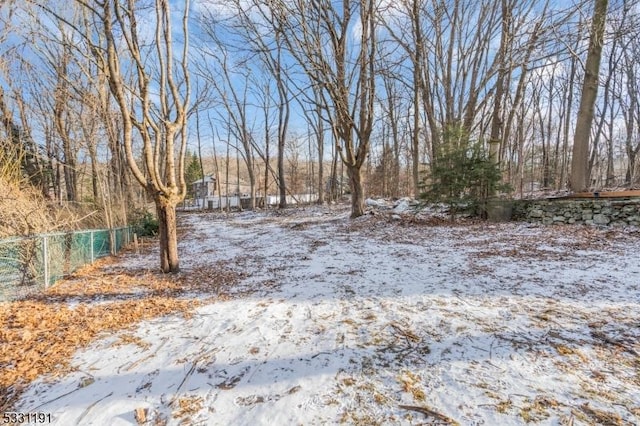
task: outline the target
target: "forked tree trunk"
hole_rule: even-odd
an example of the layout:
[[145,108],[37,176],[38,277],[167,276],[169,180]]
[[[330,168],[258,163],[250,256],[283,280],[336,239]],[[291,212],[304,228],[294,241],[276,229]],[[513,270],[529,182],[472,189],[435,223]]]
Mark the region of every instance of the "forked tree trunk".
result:
[[347,175],[348,175],[351,193],[351,218],[356,218],[364,215],[364,193],[362,181],[361,167],[347,166]]
[[180,271],[177,242],[177,228],[176,205],[161,197],[156,197],[155,202],[159,226],[160,253],[161,269],[163,273],[175,273]]

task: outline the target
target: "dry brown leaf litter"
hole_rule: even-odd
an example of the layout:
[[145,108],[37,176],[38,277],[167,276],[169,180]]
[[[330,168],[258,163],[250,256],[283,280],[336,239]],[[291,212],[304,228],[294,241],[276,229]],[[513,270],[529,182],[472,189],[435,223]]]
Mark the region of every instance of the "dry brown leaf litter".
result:
[[[24,388],[37,377],[44,375],[55,377],[66,374],[72,369],[69,362],[76,350],[85,347],[97,338],[126,329],[141,321],[177,313],[188,316],[193,308],[201,304],[203,294],[218,299],[227,297],[224,290],[237,281],[239,275],[219,265],[185,271],[173,276],[145,271],[138,272],[117,268],[117,260],[107,258],[83,268],[43,293],[22,300],[0,304],[0,408],[4,411],[10,410]],[[129,334],[123,334],[115,344],[129,344],[144,345]]]

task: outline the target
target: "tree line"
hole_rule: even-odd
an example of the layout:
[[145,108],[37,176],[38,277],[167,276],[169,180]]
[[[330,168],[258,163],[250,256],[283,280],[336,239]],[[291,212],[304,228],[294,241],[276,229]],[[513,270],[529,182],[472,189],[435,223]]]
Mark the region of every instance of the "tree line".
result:
[[190,0],[73,0],[64,4],[54,0],[5,1],[0,8],[0,109],[5,157],[18,159],[31,183],[52,199],[79,201],[79,162],[89,163],[90,197],[115,219],[128,215],[121,207],[131,205],[142,196],[154,201],[160,222],[161,266],[164,272],[179,270],[174,209],[187,193],[185,154],[213,148],[216,160],[232,157],[243,163],[255,207],[256,194],[276,184],[282,208],[291,192],[292,172],[303,156],[320,204],[337,195],[337,186],[349,185],[352,217],[363,215],[365,194],[390,197],[419,196],[429,175],[452,146],[479,145],[499,169],[502,181],[522,195],[529,191],[638,186],[639,179],[640,83],[640,7],[630,0],[576,0],[568,3],[549,0]]

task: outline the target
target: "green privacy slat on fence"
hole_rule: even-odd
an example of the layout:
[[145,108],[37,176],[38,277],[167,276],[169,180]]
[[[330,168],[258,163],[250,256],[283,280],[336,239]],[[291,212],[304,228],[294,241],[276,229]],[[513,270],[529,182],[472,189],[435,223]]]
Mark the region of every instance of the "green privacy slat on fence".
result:
[[93,235],[94,259],[110,255],[110,247],[109,230],[101,230],[99,231],[95,231]]
[[124,238],[124,234],[122,229],[120,229],[115,231],[115,245],[116,251],[119,251],[120,249],[123,245]]
[[90,233],[80,233],[78,234],[73,234],[70,239],[70,252],[69,267],[72,271],[77,269],[83,265],[91,262],[90,251]]
[[131,239],[131,228],[120,228],[115,230],[116,252],[120,250],[125,246],[130,243]]
[[63,234],[49,234],[30,237],[0,240],[0,301],[10,300],[39,291],[54,283],[61,278],[96,259],[110,255],[111,251],[111,243],[110,232],[113,232],[114,252],[118,252],[131,241],[131,228],[119,228],[111,231],[107,230],[101,230],[81,231]]
[[39,266],[41,263],[41,241],[33,239],[0,240],[0,300],[6,300],[12,296],[15,297],[28,293],[38,286],[38,282],[43,283],[42,278],[42,270]]
[[18,243],[8,241],[6,242],[0,242],[0,276],[7,276],[12,274],[16,272],[19,267],[20,263],[18,258],[19,252]]
[[65,235],[54,235],[45,237],[48,246],[46,263],[47,262],[49,267],[48,272],[48,281],[45,286],[49,286],[65,275],[65,268],[66,258],[68,255],[65,249]]

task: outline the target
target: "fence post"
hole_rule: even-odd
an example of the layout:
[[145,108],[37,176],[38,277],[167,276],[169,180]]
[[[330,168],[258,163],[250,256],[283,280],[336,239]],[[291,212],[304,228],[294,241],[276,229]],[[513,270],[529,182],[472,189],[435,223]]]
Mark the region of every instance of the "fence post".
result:
[[116,254],[116,243],[117,245],[116,239],[116,235],[114,229],[115,228],[109,228],[109,239],[110,253],[112,256]]
[[93,263],[95,259],[94,258],[94,232],[92,229],[90,232],[90,249],[91,263]]
[[50,277],[49,276],[49,265],[48,242],[48,238],[45,234],[45,236],[43,236],[43,255],[44,277],[44,283],[45,289],[48,288],[49,284]]

